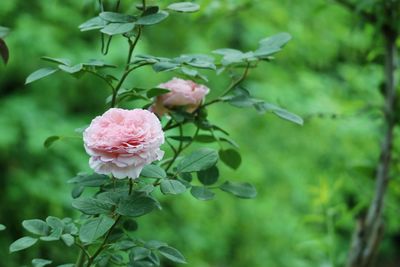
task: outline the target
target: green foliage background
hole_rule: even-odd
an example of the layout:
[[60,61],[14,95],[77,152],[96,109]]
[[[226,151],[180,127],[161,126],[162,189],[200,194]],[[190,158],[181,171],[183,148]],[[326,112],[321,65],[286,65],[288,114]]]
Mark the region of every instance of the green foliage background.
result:
[[[143,41],[138,45],[139,52],[171,57],[186,53],[206,53],[217,48],[228,47],[249,50],[256,48],[259,39],[284,31],[292,33],[293,39],[272,63],[268,63],[251,72],[246,85],[256,95],[305,117],[305,125],[301,127],[281,120],[272,115],[259,116],[254,110],[239,110],[224,104],[213,106],[209,112],[212,119],[228,130],[240,146],[243,158],[242,165],[237,172],[223,167],[222,177],[255,183],[259,196],[254,200],[239,200],[221,192],[213,202],[201,202],[188,195],[173,197],[160,196],[164,209],[139,220],[139,231],[132,234],[143,238],[163,240],[180,249],[188,260],[189,266],[274,267],[342,266],[345,261],[355,216],[364,211],[373,195],[373,171],[379,156],[379,144],[382,133],[381,96],[379,90],[383,77],[382,65],[383,47],[380,38],[369,25],[362,28],[356,16],[332,1],[320,0],[295,1],[199,0],[202,11],[191,15],[175,14],[157,27],[145,29]],[[52,258],[56,264],[75,261],[77,250],[66,250],[62,244],[48,246],[41,244],[21,253],[9,254],[7,245],[24,234],[20,222],[24,219],[54,216],[75,216],[71,206],[70,187],[66,182],[78,172],[88,170],[87,158],[80,139],[64,139],[48,150],[42,146],[46,137],[57,134],[69,136],[78,135],[74,130],[88,124],[92,118],[104,111],[104,100],[110,93],[102,82],[94,77],[86,76],[76,79],[61,73],[24,87],[26,75],[46,64],[39,56],[64,57],[76,62],[97,58],[120,65],[124,63],[126,45],[121,38],[114,38],[109,55],[103,58],[100,53],[99,35],[94,32],[80,33],[77,26],[95,14],[95,1],[86,0],[44,1],[2,0],[0,4],[0,24],[12,29],[6,40],[11,52],[9,65],[0,67],[0,222],[8,227],[0,233],[0,266],[10,267],[28,265],[31,258]],[[385,211],[386,235],[377,260],[377,266],[396,266],[400,260],[396,252],[399,246],[399,209],[400,185],[396,164]],[[130,78],[131,85],[151,87],[172,77],[172,73],[157,74],[144,68]],[[210,75],[211,98],[224,89],[229,81],[217,76]],[[133,1],[122,1],[126,7]]]

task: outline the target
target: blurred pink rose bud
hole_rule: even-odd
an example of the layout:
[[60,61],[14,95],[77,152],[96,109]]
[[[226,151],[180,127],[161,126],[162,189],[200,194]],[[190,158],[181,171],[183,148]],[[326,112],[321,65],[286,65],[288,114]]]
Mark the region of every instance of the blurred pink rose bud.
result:
[[169,89],[171,92],[161,95],[157,97],[154,104],[150,108],[151,111],[161,116],[165,113],[171,108],[185,106],[187,112],[191,112],[195,111],[202,102],[206,95],[208,94],[209,90],[205,85],[197,84],[190,80],[185,80],[177,78],[174,78],[168,82],[159,85],[158,88]]
[[117,108],[111,108],[102,115],[93,119],[89,127],[84,131],[83,136],[84,144],[86,151],[90,156],[89,165],[96,173],[103,174],[111,174],[115,177],[121,179],[126,177],[134,179],[138,177],[144,166],[149,164],[154,161],[162,159],[164,152],[160,150],[160,145],[164,143],[164,135],[161,124],[157,117],[149,111],[141,109],[126,110]]

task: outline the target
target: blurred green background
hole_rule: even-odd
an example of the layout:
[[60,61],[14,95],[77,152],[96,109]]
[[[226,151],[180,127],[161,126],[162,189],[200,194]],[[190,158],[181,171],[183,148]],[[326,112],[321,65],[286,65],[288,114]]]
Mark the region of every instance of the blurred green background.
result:
[[[246,83],[253,93],[269,102],[281,105],[305,118],[305,125],[301,127],[281,120],[270,114],[261,116],[253,110],[240,110],[224,104],[213,106],[209,112],[211,119],[230,132],[241,148],[243,163],[237,172],[221,166],[222,176],[233,180],[253,182],[258,190],[258,198],[251,200],[240,200],[220,191],[213,202],[196,201],[188,192],[184,196],[170,197],[160,196],[164,209],[139,219],[139,231],[133,234],[146,239],[157,239],[165,241],[181,250],[188,260],[188,266],[201,267],[323,267],[344,266],[356,215],[364,211],[373,195],[373,172],[379,156],[379,145],[382,134],[381,96],[379,90],[383,77],[383,44],[370,26],[360,25],[358,17],[332,1],[322,0],[281,0],[277,1],[253,0],[198,0],[203,11],[193,14],[174,14],[158,26],[146,29],[137,52],[170,57],[186,53],[208,53],[216,48],[231,47],[246,50],[255,50],[259,39],[284,31],[292,34],[293,39],[273,61],[252,70]],[[65,182],[81,171],[88,170],[88,158],[79,139],[66,139],[45,150],[42,142],[50,135],[79,135],[74,130],[88,124],[93,117],[105,111],[105,99],[110,93],[102,82],[93,76],[86,75],[79,79],[60,73],[27,86],[23,84],[28,74],[47,64],[40,60],[40,56],[63,57],[78,62],[95,58],[122,66],[128,47],[122,38],[114,38],[109,55],[101,56],[98,32],[80,33],[77,26],[97,13],[95,1],[89,0],[1,0],[0,5],[0,25],[12,29],[6,41],[10,49],[10,62],[0,66],[0,222],[8,227],[0,233],[0,266],[11,267],[29,265],[32,258],[50,258],[57,264],[74,261],[78,252],[75,248],[68,250],[61,244],[40,244],[20,253],[8,254],[8,244],[25,234],[20,221],[33,218],[77,216],[71,205],[70,186]],[[400,228],[399,214],[400,180],[398,175],[392,177],[385,212],[386,232],[375,266],[385,267],[399,266]],[[175,75],[171,73],[156,74],[148,68],[134,73],[128,83],[151,88]],[[222,76],[210,75],[211,97],[218,95],[230,82]],[[136,1],[122,1],[124,8]],[[397,160],[392,173],[397,174],[399,168]]]

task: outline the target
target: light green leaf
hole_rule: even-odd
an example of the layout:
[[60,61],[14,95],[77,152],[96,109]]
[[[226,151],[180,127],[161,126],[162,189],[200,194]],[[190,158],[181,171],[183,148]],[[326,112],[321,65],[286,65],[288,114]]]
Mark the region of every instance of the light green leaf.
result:
[[240,198],[255,198],[257,194],[256,189],[249,183],[247,183],[231,182],[228,181],[218,187],[224,191],[232,194]]
[[28,84],[40,79],[41,79],[50,75],[58,71],[58,69],[47,67],[46,68],[42,68],[30,74],[26,79],[25,84]]
[[177,263],[181,263],[185,264],[187,263],[186,260],[182,254],[176,249],[172,247],[168,246],[164,246],[159,248],[159,253],[168,259],[172,261]]
[[28,231],[34,234],[43,236],[48,234],[50,229],[46,222],[43,221],[38,219],[33,219],[29,220],[24,220],[22,223],[23,227]]
[[80,72],[83,68],[83,64],[79,63],[80,64],[77,64],[73,66],[60,65],[57,67],[61,70],[70,74],[74,74]]
[[160,188],[162,193],[165,194],[172,194],[174,195],[184,193],[186,190],[186,188],[184,184],[177,180],[165,179],[161,181]]
[[7,36],[9,32],[9,28],[8,28],[1,26],[0,27],[0,39],[5,39],[3,38]]
[[74,244],[74,237],[70,234],[63,234],[62,236],[61,234],[61,239],[66,245],[70,247],[71,246]]
[[70,65],[71,63],[69,59],[59,58],[53,58],[45,56],[41,57],[41,59],[49,62],[60,64],[66,65]]
[[23,237],[15,241],[10,245],[9,249],[10,253],[12,253],[18,251],[23,250],[30,247],[34,245],[38,240],[37,238],[27,237]]
[[177,2],[179,3],[174,3],[168,6],[167,8],[174,11],[181,12],[195,12],[199,10],[200,8],[201,7],[197,4],[190,2]]
[[279,107],[272,104],[261,101],[258,102],[254,104],[254,106],[257,110],[259,113],[271,112],[283,119],[284,119],[299,125],[303,125],[304,122],[302,118],[299,116],[284,109]]
[[180,65],[180,64],[167,61],[161,61],[156,63],[152,65],[153,70],[157,72],[168,71],[176,69],[181,66]]
[[136,20],[135,17],[134,17],[130,15],[112,12],[103,12],[98,16],[104,20],[109,22],[118,23],[126,23],[133,22]]
[[97,16],[97,17],[92,18],[85,22],[80,25],[79,26],[78,28],[82,31],[87,31],[92,30],[99,29],[103,28],[106,24],[104,20]]
[[36,267],[43,267],[52,263],[52,261],[44,259],[33,259],[32,262],[33,266]]
[[207,148],[203,148],[196,151],[185,157],[178,163],[177,167],[177,171],[178,173],[183,172],[194,172],[208,169],[216,164],[218,160],[218,154],[215,150]]
[[155,165],[146,165],[143,169],[140,175],[145,177],[149,177],[153,178],[162,179],[166,177],[166,174],[163,168],[160,167]]
[[135,23],[131,22],[129,23],[111,23],[106,26],[102,29],[101,28],[101,32],[111,36],[114,35],[121,34],[129,32],[133,30],[135,26]]
[[149,255],[150,257],[151,250],[148,249],[144,247],[134,247],[131,251],[129,257],[132,262],[141,260],[147,258]]
[[111,228],[115,221],[111,218],[106,216],[102,216],[100,217],[88,219],[82,226],[79,232],[79,237],[82,242],[87,243],[92,243],[102,236]]
[[228,166],[235,170],[240,166],[241,162],[241,156],[237,150],[233,149],[231,149],[221,150],[223,149],[219,150],[219,156],[222,162],[223,162]]
[[6,229],[6,226],[2,224],[0,224],[0,231],[2,231]]
[[153,25],[159,23],[168,17],[168,12],[162,11],[157,13],[141,17],[136,21],[136,24],[141,25]]
[[202,186],[192,186],[191,191],[190,191],[192,195],[196,198],[200,200],[210,200],[214,198],[215,195],[216,194],[207,188]]

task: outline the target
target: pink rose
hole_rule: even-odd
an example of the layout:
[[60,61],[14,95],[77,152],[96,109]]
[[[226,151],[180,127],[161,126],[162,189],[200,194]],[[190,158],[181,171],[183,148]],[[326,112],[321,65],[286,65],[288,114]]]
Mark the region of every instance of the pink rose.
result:
[[167,110],[170,108],[181,106],[186,106],[186,111],[191,112],[195,111],[202,102],[206,94],[208,94],[209,90],[205,85],[197,84],[190,80],[185,80],[177,78],[173,78],[172,80],[166,83],[161,84],[157,87],[170,90],[171,92],[161,95],[156,98],[155,103],[149,109],[160,116],[169,111]]
[[84,144],[86,151],[90,156],[89,165],[96,173],[103,174],[111,174],[115,177],[121,179],[127,177],[134,179],[138,177],[144,166],[149,164],[154,161],[162,159],[164,152],[159,149],[160,145],[164,143],[164,135],[161,124],[157,117],[149,111],[140,109],[127,110],[116,108],[111,108],[101,116],[96,117],[91,123],[89,127],[84,131],[83,136]]

